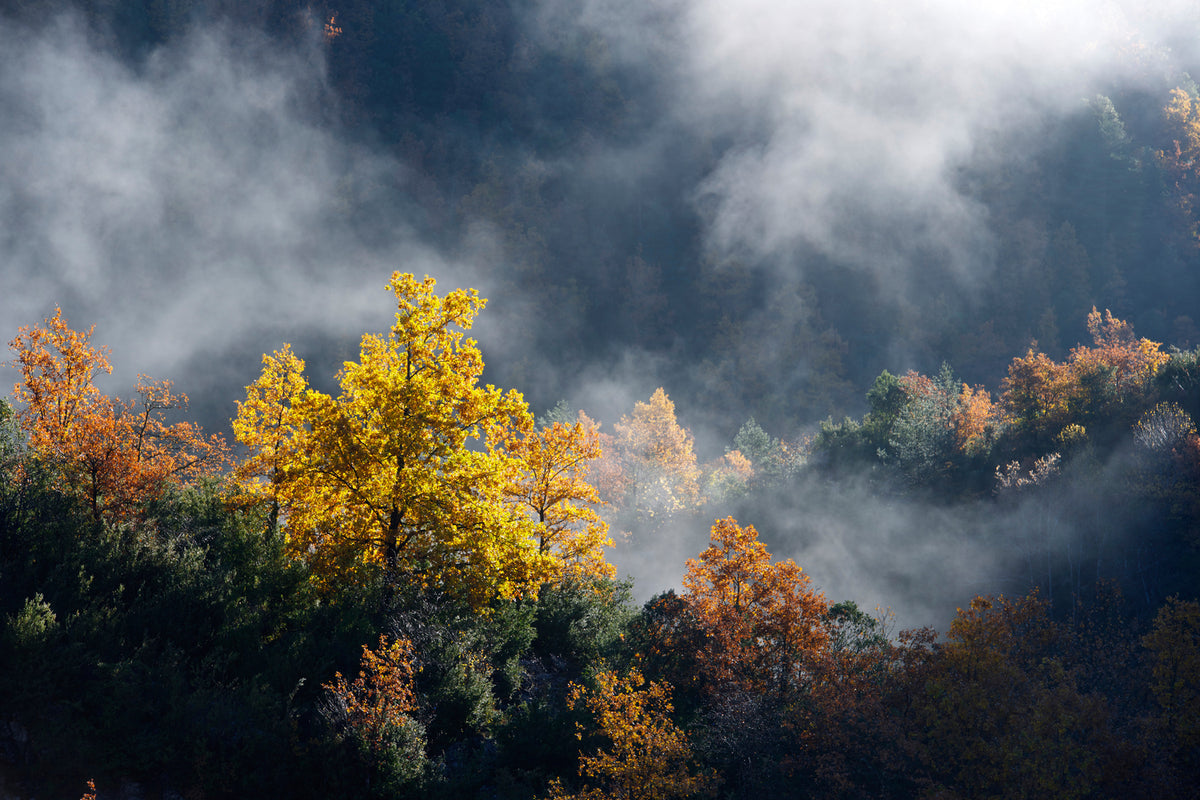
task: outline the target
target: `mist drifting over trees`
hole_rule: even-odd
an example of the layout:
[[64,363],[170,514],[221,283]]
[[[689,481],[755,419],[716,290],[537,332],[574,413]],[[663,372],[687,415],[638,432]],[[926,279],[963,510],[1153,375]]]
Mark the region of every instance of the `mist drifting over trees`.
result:
[[[18,388],[0,414],[0,634],[17,670],[3,685],[0,783],[75,794],[96,776],[101,798],[122,780],[210,797],[322,787],[327,796],[618,796],[636,771],[671,796],[1041,796],[1185,795],[1198,744],[1186,706],[1195,677],[1200,395],[1200,88],[1200,14],[1192,3],[1030,3],[527,0],[422,3],[0,0],[0,326],[13,342],[3,371]],[[433,287],[428,303],[480,301],[419,343],[391,306],[387,286]],[[1004,687],[1014,699],[1009,717],[968,718],[975,696]],[[1015,731],[1062,723],[1072,736],[1024,746]],[[635,769],[636,737],[649,730],[669,747]],[[715,596],[730,584],[753,593],[754,602]],[[193,623],[186,637],[166,622],[177,612]]]

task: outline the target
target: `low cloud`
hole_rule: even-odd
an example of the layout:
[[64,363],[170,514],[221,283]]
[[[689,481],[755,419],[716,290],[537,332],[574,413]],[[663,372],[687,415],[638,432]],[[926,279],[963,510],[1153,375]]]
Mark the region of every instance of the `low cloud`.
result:
[[543,2],[542,27],[561,42],[564,27],[603,37],[614,56],[665,86],[663,119],[717,145],[719,154],[711,171],[695,186],[692,198],[704,220],[707,245],[719,259],[754,259],[793,274],[806,257],[819,257],[873,276],[900,302],[930,268],[945,274],[967,291],[995,266],[995,247],[986,208],[963,186],[962,171],[994,166],[1034,151],[1048,123],[1078,112],[1086,99],[1116,84],[1162,78],[1195,52],[1180,52],[1183,30],[1196,31],[1197,14],[1192,4],[1168,3],[1126,11],[1121,3],[1076,0],[1063,3],[1001,2],[831,0],[799,4],[773,0],[628,3],[623,0],[594,0],[582,3]]
[[[387,327],[394,309],[384,287],[392,270],[427,272],[454,282],[467,268],[426,244],[409,220],[418,218],[406,193],[406,170],[393,159],[357,145],[336,128],[333,95],[325,89],[320,42],[287,51],[259,36],[216,26],[197,30],[131,66],[97,45],[76,19],[68,15],[34,33],[14,26],[0,30],[0,105],[0,254],[7,288],[0,295],[0,326],[14,334],[19,325],[37,323],[60,304],[74,328],[96,326],[95,341],[112,347],[113,391],[128,392],[138,372],[175,379],[179,390],[221,397],[218,422],[232,414],[232,401],[257,371],[258,355],[288,341],[310,344],[309,357],[337,355],[363,331]],[[336,361],[317,367],[336,370]]]

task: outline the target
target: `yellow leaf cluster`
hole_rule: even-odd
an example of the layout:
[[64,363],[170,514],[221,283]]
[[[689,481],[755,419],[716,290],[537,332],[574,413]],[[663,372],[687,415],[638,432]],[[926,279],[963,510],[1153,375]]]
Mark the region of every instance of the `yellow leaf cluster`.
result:
[[636,402],[632,415],[625,415],[615,426],[615,446],[633,497],[630,503],[638,515],[651,518],[696,507],[700,503],[699,473],[690,432],[677,423],[674,404],[660,386],[646,403]]
[[[663,682],[646,682],[642,674],[633,668],[624,678],[611,671],[600,672],[595,678],[595,688],[591,690],[572,683],[568,703],[573,710],[580,702],[593,714],[599,733],[611,742],[610,747],[588,755],[580,754],[579,775],[599,782],[599,787],[585,786],[579,794],[566,794],[558,782],[552,784],[550,797],[558,800],[616,798],[631,800],[660,800],[713,795],[717,778],[711,774],[692,774],[692,746],[686,733],[670,720],[673,709],[670,685]],[[579,725],[581,739],[585,728]]]
[[588,480],[590,465],[602,456],[599,432],[595,426],[580,421],[571,426],[556,422],[540,430],[529,430],[508,440],[505,449],[521,463],[515,479],[505,490],[509,498],[527,511],[536,522],[536,534],[539,551],[544,555],[554,555],[561,575],[585,580],[594,577],[614,577],[617,569],[605,559],[605,548],[614,546],[607,527],[596,509],[600,502],[598,491]]
[[602,556],[607,530],[589,506],[596,492],[580,477],[598,448],[589,429],[560,427],[536,434],[523,396],[480,383],[484,363],[475,341],[465,336],[485,302],[473,289],[436,294],[434,278],[395,273],[388,285],[398,305],[390,332],[362,336],[358,361],[346,361],[337,377],[341,392],[336,397],[310,388],[303,376],[304,364],[286,348],[264,358],[263,375],[252,384],[233,424],[238,439],[251,453],[238,474],[247,493],[271,502],[290,553],[308,563],[317,582],[327,588],[363,581],[383,570],[389,580],[452,594],[481,608],[493,600],[534,594],[540,585],[572,572],[611,574]]

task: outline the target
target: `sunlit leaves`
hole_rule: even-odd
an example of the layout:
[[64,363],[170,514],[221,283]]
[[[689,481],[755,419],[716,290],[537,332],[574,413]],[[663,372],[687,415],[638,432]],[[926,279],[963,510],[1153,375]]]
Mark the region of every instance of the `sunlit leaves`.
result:
[[1142,416],[1134,426],[1134,438],[1138,445],[1153,453],[1169,455],[1180,450],[1197,435],[1195,424],[1189,415],[1175,403],[1160,403]]
[[1088,422],[1098,415],[1142,400],[1156,372],[1169,358],[1155,342],[1137,338],[1128,323],[1093,309],[1087,320],[1094,344],[1090,347],[1082,345],[1072,348],[1068,361],[1056,362],[1031,347],[1025,356],[1013,360],[1002,386],[1001,403],[1006,413],[1023,433],[1042,446],[1048,446],[1067,425]]
[[[716,776],[696,772],[692,762],[692,749],[688,735],[671,720],[673,708],[669,683],[649,682],[635,669],[622,678],[614,671],[603,671],[596,675],[593,689],[573,684],[568,702],[572,708],[582,705],[593,715],[597,732],[611,744],[589,755],[581,753],[579,774],[598,785],[586,785],[578,794],[567,794],[557,781],[552,785],[551,798],[589,800],[664,800],[713,795],[716,787]],[[580,739],[586,730],[580,725]]]
[[601,456],[599,433],[595,426],[581,421],[574,424],[554,422],[541,429],[530,429],[506,442],[506,451],[518,460],[518,470],[504,493],[535,519],[538,548],[543,555],[554,555],[561,575],[575,578],[614,577],[617,570],[605,559],[605,549],[613,545],[606,524],[595,509],[600,502],[598,491],[588,480],[589,466]]
[[411,719],[416,709],[412,644],[408,641],[381,636],[377,647],[373,650],[363,645],[359,675],[351,683],[338,671],[333,682],[323,686],[329,694],[330,702],[345,715],[346,723],[375,749],[382,749],[387,738]]
[[22,327],[9,346],[16,354],[15,363],[22,375],[13,392],[20,406],[16,415],[28,437],[30,449],[51,467],[61,471],[68,489],[86,501],[96,519],[121,520],[129,517],[167,485],[185,485],[223,469],[227,448],[220,436],[205,437],[195,424],[187,422],[167,423],[167,412],[187,406],[187,396],[173,393],[171,383],[139,376],[136,398],[126,402],[102,394],[93,381],[98,372],[112,372],[104,351],[90,345],[91,330],[85,333],[70,329],[58,308],[43,326]]
[[1174,183],[1177,202],[1181,211],[1189,217],[1191,235],[1196,236],[1196,222],[1193,217],[1195,209],[1196,192],[1200,184],[1200,105],[1195,98],[1182,88],[1175,88],[1170,93],[1170,98],[1163,110],[1163,118],[1172,141],[1170,147],[1158,152],[1158,160]]
[[[435,294],[435,280],[396,272],[389,284],[398,304],[394,325],[386,335],[364,334],[358,360],[346,362],[338,376],[341,391],[337,397],[303,387],[302,365],[285,350],[265,360],[264,375],[250,388],[240,416],[239,440],[251,447],[256,472],[269,471],[285,524],[289,551],[308,562],[316,578],[327,587],[365,580],[382,569],[390,578],[465,597],[475,604],[529,593],[554,574],[554,559],[537,546],[533,521],[506,500],[522,464],[501,445],[532,423],[521,395],[478,384],[484,364],[476,343],[465,336],[485,302],[472,290],[454,290],[443,297]],[[262,486],[261,476],[249,484]]]
[[237,440],[249,450],[249,456],[238,465],[236,473],[241,484],[250,497],[265,498],[271,503],[271,526],[277,521],[281,490],[286,482],[285,467],[295,460],[297,441],[303,430],[294,417],[293,403],[302,398],[307,388],[303,362],[292,353],[286,344],[282,349],[263,357],[263,371],[259,378],[247,388],[246,400],[237,402],[238,413],[231,425]]
[[829,636],[821,620],[828,607],[823,595],[809,585],[809,579],[792,560],[774,563],[753,526],[740,526],[732,517],[716,521],[711,530],[711,545],[696,559],[689,559],[683,582],[687,599],[708,637],[701,659],[703,669],[715,685],[729,684],[762,692],[787,694],[803,683],[806,656],[825,645]]
[[44,321],[44,325],[22,327],[9,346],[16,353],[15,364],[23,376],[14,388],[15,400],[24,406],[20,413],[21,423],[35,449],[45,452],[62,445],[72,427],[100,401],[100,393],[94,382],[97,372],[112,373],[112,368],[106,357],[107,348],[94,348],[90,342],[94,327],[83,333],[69,328],[60,308],[56,308],[54,315]]
[[639,518],[650,519],[697,507],[700,500],[699,485],[700,470],[697,466],[691,433],[677,423],[674,404],[660,387],[646,403],[636,402],[632,415],[623,416],[613,428],[616,432],[614,446],[623,468],[631,495],[626,501]]

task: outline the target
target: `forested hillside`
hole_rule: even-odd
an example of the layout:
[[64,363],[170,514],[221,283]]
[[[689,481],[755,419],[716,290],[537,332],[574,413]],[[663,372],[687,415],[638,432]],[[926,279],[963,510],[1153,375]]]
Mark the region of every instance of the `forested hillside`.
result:
[[0,324],[8,329],[10,393],[0,407],[0,795],[39,797],[654,798],[683,797],[1195,797],[1200,760],[1200,322],[1200,87],[1200,15],[1187,5],[1066,3],[1034,14],[1014,4],[898,3],[557,2],[223,3],[218,0],[0,1]]

